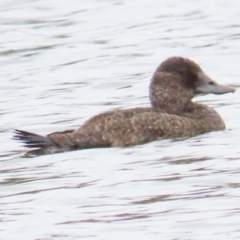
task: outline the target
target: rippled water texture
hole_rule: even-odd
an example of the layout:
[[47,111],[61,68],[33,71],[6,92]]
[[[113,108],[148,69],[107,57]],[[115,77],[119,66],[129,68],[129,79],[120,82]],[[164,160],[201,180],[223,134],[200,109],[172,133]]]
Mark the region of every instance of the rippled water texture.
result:
[[214,132],[182,141],[165,140],[129,148],[93,149],[38,157],[31,159],[21,158],[25,150],[20,144],[12,140],[12,129],[17,128],[32,131],[41,134],[78,127],[89,117],[105,110],[148,105],[148,90],[149,80],[157,65],[167,57],[177,55],[188,57],[199,63],[206,73],[219,82],[238,88],[240,77],[240,5],[239,1],[155,0],[98,0],[80,1],[76,0],[22,1],[5,0],[0,2],[0,96],[1,132],[0,147],[0,239],[13,240],[91,239],[98,240],[133,239],[210,240],[215,239],[240,239],[240,163],[239,92],[220,96],[209,95],[196,98],[195,100],[215,108],[221,114],[227,125],[227,130],[222,132]]

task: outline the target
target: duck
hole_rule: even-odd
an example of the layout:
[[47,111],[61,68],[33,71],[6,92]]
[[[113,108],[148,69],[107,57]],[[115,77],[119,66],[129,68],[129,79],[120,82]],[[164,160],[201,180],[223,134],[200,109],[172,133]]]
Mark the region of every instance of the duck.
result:
[[149,91],[150,106],[125,109],[112,110],[95,115],[81,125],[78,129],[59,132],[54,132],[44,136],[21,130],[15,129],[13,138],[23,143],[25,147],[32,149],[25,154],[26,157],[46,154],[50,154],[83,149],[113,147],[128,147],[148,143],[154,141],[165,139],[185,139],[213,131],[220,131],[225,129],[225,124],[218,112],[206,105],[192,101],[194,97],[200,94],[223,94],[235,92],[235,88],[217,83],[204,72],[199,65],[192,60],[178,56],[174,56],[167,59],[160,64],[154,72],[150,82]]

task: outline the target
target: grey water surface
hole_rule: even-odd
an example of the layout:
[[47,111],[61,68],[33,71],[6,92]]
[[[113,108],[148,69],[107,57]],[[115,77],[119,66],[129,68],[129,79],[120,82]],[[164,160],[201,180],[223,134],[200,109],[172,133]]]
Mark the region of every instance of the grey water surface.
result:
[[[49,240],[62,239],[120,240],[124,239],[153,240],[211,240],[215,238],[219,240],[240,239],[240,94],[238,90],[240,79],[240,1],[214,0],[128,0],[66,0],[26,0],[20,1],[6,0],[0,2],[0,196],[0,240]],[[206,73],[219,82],[236,87],[235,94],[198,96],[195,100],[215,108],[222,115],[227,127],[226,131],[210,133],[182,141],[165,140],[128,148],[92,149],[38,157],[30,159],[21,157],[26,150],[17,142],[12,139],[12,130],[16,128],[43,134],[79,127],[89,117],[106,110],[148,105],[148,86],[152,74],[160,62],[174,54],[190,58],[199,63]]]

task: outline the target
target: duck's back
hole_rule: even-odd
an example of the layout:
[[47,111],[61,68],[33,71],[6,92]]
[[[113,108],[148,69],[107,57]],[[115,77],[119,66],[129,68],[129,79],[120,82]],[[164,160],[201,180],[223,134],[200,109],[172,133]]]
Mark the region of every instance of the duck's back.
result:
[[204,125],[202,120],[192,119],[171,114],[152,111],[147,111],[141,112],[137,114],[129,114],[128,118],[123,118],[124,113],[121,112],[104,116],[97,118],[75,131],[65,135],[58,133],[54,133],[47,136],[61,146],[68,146],[75,149],[82,148],[86,148],[87,146],[94,147],[112,146],[117,147],[122,147],[146,143],[160,139],[173,138],[181,138],[192,137],[206,132]]
[[138,114],[151,113],[155,112],[160,113],[166,113],[166,111],[165,110],[148,107],[136,107],[138,108],[125,109],[113,110],[101,113],[94,116],[85,122],[79,129],[85,129],[91,127],[97,126],[100,122],[101,125],[104,121],[108,122],[112,120],[117,121],[121,121],[129,118],[136,117]]

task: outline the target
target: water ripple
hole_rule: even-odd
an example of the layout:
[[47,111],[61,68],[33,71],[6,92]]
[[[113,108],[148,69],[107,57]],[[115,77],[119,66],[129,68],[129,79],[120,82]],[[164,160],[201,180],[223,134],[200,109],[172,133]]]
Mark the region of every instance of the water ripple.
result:
[[164,140],[130,148],[92,149],[39,157],[32,159],[20,158],[26,150],[12,139],[12,129],[18,128],[32,131],[41,134],[79,127],[89,117],[106,110],[148,105],[148,85],[152,73],[160,62],[167,57],[175,55],[185,56],[194,59],[211,76],[219,82],[239,88],[239,4],[235,1],[203,1],[181,0],[160,1],[148,0],[117,1],[101,0],[79,1],[73,0],[68,3],[64,1],[26,0],[22,1],[3,1],[0,5],[0,20],[2,41],[0,43],[1,134],[0,155],[0,203],[1,239],[105,239],[213,239],[240,239],[239,216],[239,134],[239,93],[223,96],[202,95],[195,100],[215,108],[226,122],[227,130],[222,132],[214,132],[181,141]]

